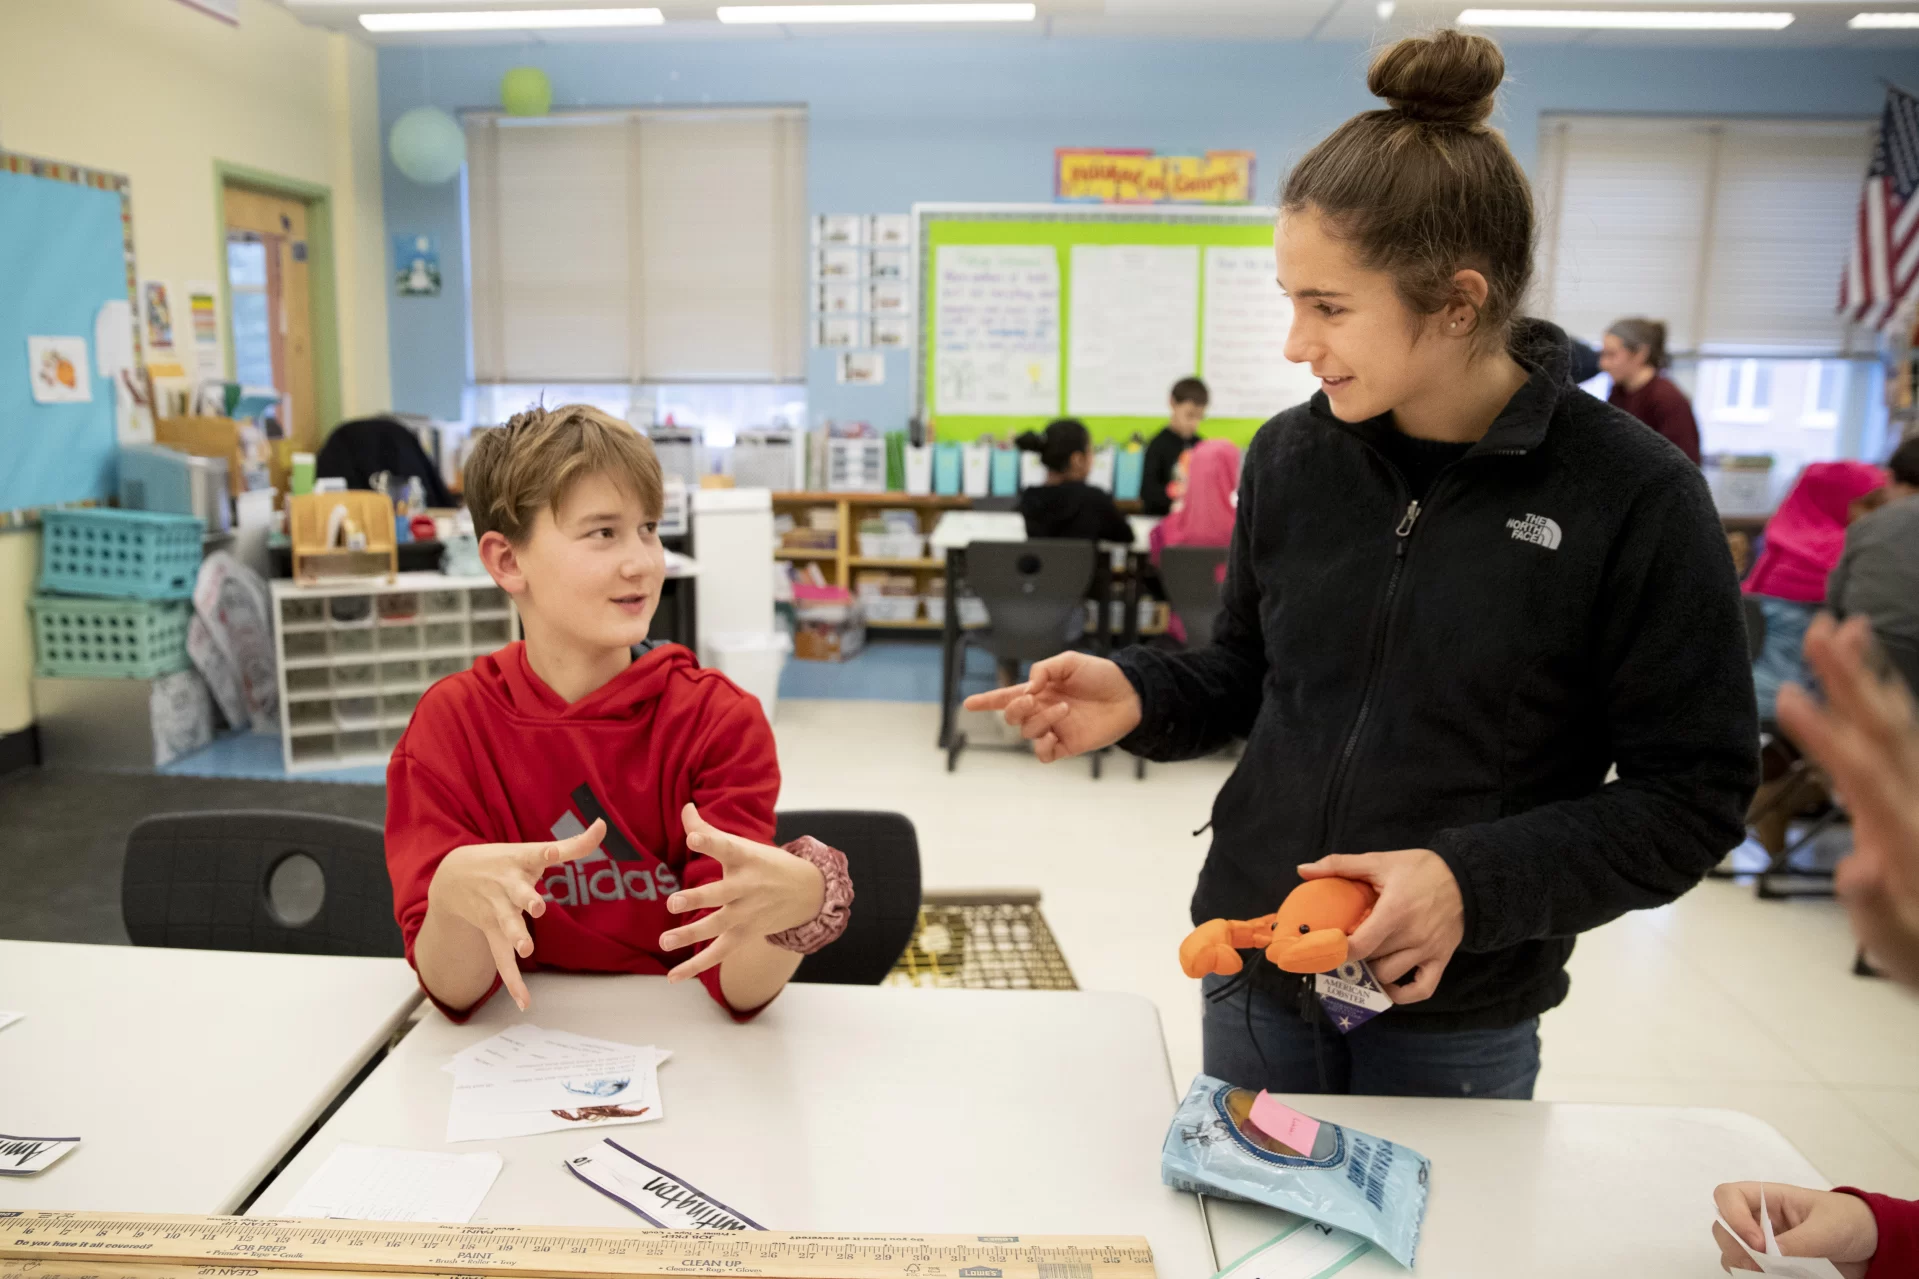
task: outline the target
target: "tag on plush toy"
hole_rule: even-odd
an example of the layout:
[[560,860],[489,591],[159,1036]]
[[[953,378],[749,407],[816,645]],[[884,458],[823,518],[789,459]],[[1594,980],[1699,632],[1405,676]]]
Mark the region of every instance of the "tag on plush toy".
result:
[[1790,1256],[1783,1255],[1777,1243],[1774,1229],[1766,1203],[1764,1187],[1762,1182],[1759,1216],[1762,1225],[1765,1248],[1764,1253],[1755,1253],[1720,1216],[1719,1224],[1726,1234],[1732,1237],[1763,1273],[1789,1279],[1843,1279],[1842,1274],[1834,1263],[1827,1258]]
[[1364,961],[1350,960],[1334,971],[1316,975],[1314,982],[1320,1003],[1329,1021],[1342,1033],[1348,1033],[1394,1005]]

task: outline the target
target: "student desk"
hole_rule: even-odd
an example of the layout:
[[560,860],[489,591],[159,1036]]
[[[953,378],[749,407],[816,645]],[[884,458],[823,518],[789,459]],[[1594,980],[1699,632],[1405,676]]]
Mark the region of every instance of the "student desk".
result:
[[83,1138],[82,1144],[38,1176],[0,1179],[0,1206],[26,1208],[221,1214],[234,1212],[405,1020],[422,996],[403,960],[0,941],[0,1008],[26,1015],[0,1032],[0,1130],[14,1136]]
[[[1026,540],[1024,517],[1016,512],[953,510],[942,513],[929,538],[930,553],[945,560],[945,594],[942,646],[941,718],[937,745],[944,750],[950,742],[956,686],[961,676],[959,654],[961,628],[958,619],[959,580],[964,576],[964,548],[974,542],[1018,542]],[[1121,646],[1137,642],[1138,559],[1160,517],[1135,515],[1126,517],[1133,532],[1133,546],[1124,549],[1130,560]],[[1107,616],[1102,608],[1099,625],[1102,644],[1107,637]]]
[[[251,1208],[254,1215],[274,1215],[340,1141],[447,1151],[499,1150],[505,1166],[475,1219],[492,1222],[646,1227],[640,1218],[570,1175],[561,1162],[605,1135],[772,1229],[936,1233],[1066,1233],[1147,1236],[1164,1279],[1206,1279],[1214,1266],[1198,1201],[1161,1185],[1157,1152],[1176,1100],[1156,1011],[1144,998],[1115,994],[961,991],[795,984],[752,1023],[735,1026],[695,981],[671,987],[659,977],[531,974],[529,1014],[497,995],[463,1028],[432,1012],[383,1061]],[[447,1145],[444,1139],[453,1076],[441,1068],[455,1052],[519,1021],[673,1052],[660,1077],[665,1119],[653,1123]]]
[[[1727,1180],[1767,1180],[1826,1188],[1830,1184],[1775,1128],[1749,1115],[1721,1109],[1344,1096],[1287,1098],[1304,1112],[1408,1145],[1432,1160],[1431,1196],[1416,1262],[1419,1279],[1620,1279],[1699,1279],[1720,1273],[1712,1239],[1713,1187]],[[1206,1205],[1220,1264],[1229,1264],[1275,1235],[1287,1218],[1273,1210],[1210,1199]],[[1375,1251],[1339,1273],[1341,1279],[1408,1275],[1395,1261]]]

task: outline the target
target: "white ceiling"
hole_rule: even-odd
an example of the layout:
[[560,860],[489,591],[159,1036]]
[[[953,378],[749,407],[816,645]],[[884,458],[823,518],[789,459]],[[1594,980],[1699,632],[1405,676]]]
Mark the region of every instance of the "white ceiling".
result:
[[[713,17],[716,0],[280,0],[310,24],[352,31],[378,44],[492,44],[540,41],[559,43],[620,41],[825,39],[877,32],[993,34],[1012,39],[1157,37],[1190,39],[1372,41],[1451,22],[1464,7],[1585,8],[1643,7],[1791,11],[1798,19],[1780,32],[1584,32],[1505,30],[1491,32],[1503,43],[1630,45],[1675,48],[1919,48],[1919,30],[1858,32],[1847,29],[1846,20],[1861,10],[1919,10],[1919,0],[1744,0],[1728,4],[1721,0],[1398,0],[1390,21],[1378,19],[1375,0],[1037,0],[1042,19],[1033,23],[972,27],[722,26]],[[359,13],[404,10],[607,6],[636,3],[660,7],[668,20],[666,26],[625,30],[369,35],[357,23]]]

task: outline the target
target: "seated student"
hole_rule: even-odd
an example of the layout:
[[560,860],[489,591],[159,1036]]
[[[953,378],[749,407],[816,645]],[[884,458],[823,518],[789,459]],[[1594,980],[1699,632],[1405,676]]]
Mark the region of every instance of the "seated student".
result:
[[1176,381],[1170,393],[1169,422],[1149,443],[1143,461],[1140,499],[1143,514],[1165,516],[1172,509],[1172,499],[1167,490],[1174,477],[1176,466],[1184,453],[1194,445],[1209,402],[1209,393],[1205,383],[1195,376]]
[[[1804,653],[1826,696],[1822,706],[1795,685],[1781,689],[1777,708],[1782,725],[1828,772],[1847,802],[1854,830],[1853,854],[1839,865],[1835,883],[1861,945],[1894,979],[1919,986],[1919,725],[1908,690],[1869,669],[1870,632],[1862,618],[1838,627],[1822,616],[1808,630]],[[1828,1191],[1752,1181],[1718,1185],[1713,1196],[1719,1213],[1755,1253],[1765,1249],[1758,1214],[1762,1191],[1780,1250],[1787,1256],[1826,1257],[1849,1279],[1908,1279],[1919,1272],[1919,1204],[1850,1188]],[[1712,1226],[1725,1269],[1741,1274],[1759,1269],[1722,1226]]]
[[1050,423],[1043,433],[1026,432],[1015,441],[1020,450],[1038,452],[1048,474],[1043,485],[1025,488],[1018,498],[1028,538],[1065,538],[1097,540],[1131,544],[1133,531],[1109,493],[1084,483],[1091,466],[1091,438],[1086,426],[1074,419],[1060,419]]
[[1838,617],[1865,614],[1878,638],[1919,646],[1919,499],[1919,443],[1919,436],[1903,442],[1886,463],[1892,479],[1878,494],[1885,498],[1882,506],[1847,526],[1843,552],[1827,583],[1827,602]]
[[461,1021],[503,984],[523,1011],[529,1004],[522,968],[695,976],[739,1020],[777,996],[806,953],[840,935],[851,896],[844,856],[809,839],[771,848],[779,775],[772,734],[757,701],[679,646],[647,640],[666,568],[656,526],[663,507],[662,471],[649,443],[631,427],[585,405],[529,411],[482,435],[465,470],[465,491],[488,572],[516,603],[526,636],[428,690],[394,752],[388,771],[387,857],[406,953],[430,998],[450,1017]]
[[[1230,544],[1235,520],[1241,456],[1238,447],[1225,439],[1201,440],[1180,459],[1177,478],[1171,488],[1178,491],[1173,511],[1155,526],[1148,538],[1152,565],[1159,566],[1164,547],[1192,546],[1224,547]],[[1175,613],[1167,623],[1170,636],[1181,643],[1188,641],[1182,619]],[[1223,581],[1224,567],[1222,563],[1218,577]]]

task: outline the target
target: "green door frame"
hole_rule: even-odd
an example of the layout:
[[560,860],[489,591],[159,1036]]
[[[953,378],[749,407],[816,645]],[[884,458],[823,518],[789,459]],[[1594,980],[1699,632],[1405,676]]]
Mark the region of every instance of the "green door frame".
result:
[[317,415],[321,425],[314,438],[321,443],[342,416],[342,389],[331,187],[215,159],[214,171],[218,274],[221,315],[227,319],[226,377],[235,376],[231,336],[230,284],[227,267],[227,229],[225,219],[225,193],[229,184],[299,201],[307,206],[307,261],[309,268],[309,301]]

